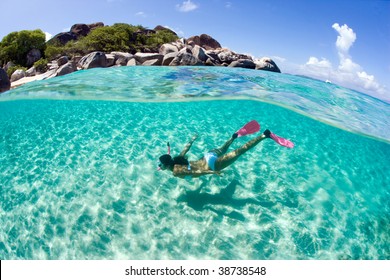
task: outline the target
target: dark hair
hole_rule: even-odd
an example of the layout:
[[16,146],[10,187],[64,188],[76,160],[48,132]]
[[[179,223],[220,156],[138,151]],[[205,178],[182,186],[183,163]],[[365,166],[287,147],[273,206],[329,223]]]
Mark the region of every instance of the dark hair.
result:
[[168,166],[172,166],[174,165],[174,161],[170,155],[166,154],[164,155],[162,155],[159,159],[161,163]]
[[189,163],[189,162],[185,157],[181,156],[177,156],[173,158],[173,160],[174,164],[183,165],[188,165]]
[[182,165],[188,165],[189,163],[189,162],[185,157],[181,156],[177,156],[173,158],[170,155],[166,154],[164,155],[162,155],[159,159],[161,163],[167,166],[171,166],[172,168],[175,164]]

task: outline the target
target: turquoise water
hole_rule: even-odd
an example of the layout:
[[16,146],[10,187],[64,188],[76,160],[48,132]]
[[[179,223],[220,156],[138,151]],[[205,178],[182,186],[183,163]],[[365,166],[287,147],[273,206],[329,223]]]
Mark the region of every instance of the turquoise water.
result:
[[[63,77],[28,84],[0,96],[0,167],[1,202],[0,215],[0,259],[390,259],[390,159],[389,104],[350,90],[313,80],[287,75],[241,69],[209,68],[120,67],[82,71]],[[156,171],[158,157],[166,151],[166,141],[170,141],[173,153],[178,154],[194,133],[200,134],[188,154],[191,161],[200,158],[205,151],[221,145],[241,126],[251,119],[257,119],[263,127],[295,142],[295,149],[286,149],[269,140],[262,142],[225,170],[222,176],[205,176],[198,179],[177,179],[169,173]],[[236,140],[231,149],[243,144],[255,136],[246,136]]]

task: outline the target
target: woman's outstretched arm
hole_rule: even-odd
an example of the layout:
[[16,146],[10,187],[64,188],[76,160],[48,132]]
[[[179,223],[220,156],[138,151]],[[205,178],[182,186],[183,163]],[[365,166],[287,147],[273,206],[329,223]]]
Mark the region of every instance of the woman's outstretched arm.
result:
[[188,152],[192,145],[195,140],[197,139],[198,135],[199,134],[195,134],[192,138],[186,145],[183,150],[180,154],[179,156],[183,156],[184,157],[187,152]]

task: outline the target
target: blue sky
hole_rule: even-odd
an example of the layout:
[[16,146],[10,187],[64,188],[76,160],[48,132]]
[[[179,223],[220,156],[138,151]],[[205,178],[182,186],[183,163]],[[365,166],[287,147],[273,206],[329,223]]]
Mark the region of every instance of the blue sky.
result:
[[168,0],[161,1],[143,0],[57,0],[0,0],[1,23],[0,28],[0,39],[12,31],[39,29],[53,35],[68,30],[75,23],[89,23],[101,21],[108,25],[121,22],[153,28],[157,25],[167,26],[183,37],[207,33],[219,41],[221,45],[237,52],[249,54],[257,58],[267,56],[274,59],[283,72],[304,75],[325,80],[364,92],[390,101],[390,1],[366,0],[249,0]]

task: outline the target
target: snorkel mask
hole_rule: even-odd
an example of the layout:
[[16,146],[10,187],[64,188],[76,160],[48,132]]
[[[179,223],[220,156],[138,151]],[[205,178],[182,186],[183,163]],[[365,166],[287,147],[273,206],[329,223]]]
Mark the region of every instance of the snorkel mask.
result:
[[159,158],[160,162],[157,169],[158,171],[163,170],[162,167],[168,165],[173,161],[171,156],[170,155],[171,150],[170,149],[170,145],[168,141],[167,144],[168,153],[164,155]]

